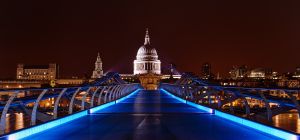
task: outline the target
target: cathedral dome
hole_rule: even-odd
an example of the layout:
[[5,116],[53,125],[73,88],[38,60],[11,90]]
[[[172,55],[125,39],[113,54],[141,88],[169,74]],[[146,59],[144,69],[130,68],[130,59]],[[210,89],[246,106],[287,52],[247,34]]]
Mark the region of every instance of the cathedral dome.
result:
[[155,48],[151,47],[150,43],[150,39],[149,34],[147,29],[146,31],[145,41],[144,44],[137,50],[136,60],[134,60],[134,74],[144,74],[148,73],[161,74],[161,69],[160,71],[161,65],[160,59],[159,61],[157,52]]
[[137,57],[146,56],[157,56],[157,52],[155,48],[152,48],[152,49],[146,46],[141,46],[138,51],[137,53]]
[[137,53],[137,60],[157,60],[158,58],[157,52],[156,49],[151,47],[150,44],[150,38],[148,32],[148,31],[147,29],[146,34],[145,41],[143,46],[140,47]]
[[157,55],[157,52],[155,48],[152,48],[151,51],[151,53]]
[[137,56],[143,55],[147,53],[147,50],[145,46],[141,46],[138,51],[137,54]]

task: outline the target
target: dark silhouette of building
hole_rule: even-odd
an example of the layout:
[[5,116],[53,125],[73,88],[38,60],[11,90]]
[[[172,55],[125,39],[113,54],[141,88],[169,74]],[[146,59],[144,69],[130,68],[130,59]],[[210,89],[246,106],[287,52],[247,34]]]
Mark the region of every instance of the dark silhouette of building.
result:
[[202,78],[205,79],[213,79],[214,75],[213,77],[211,65],[210,63],[204,63],[202,66],[202,70],[201,68],[202,74]]
[[230,73],[230,78],[233,79],[242,79],[247,77],[248,67],[245,65],[241,65],[243,66],[232,66],[234,67],[230,70],[229,75]]

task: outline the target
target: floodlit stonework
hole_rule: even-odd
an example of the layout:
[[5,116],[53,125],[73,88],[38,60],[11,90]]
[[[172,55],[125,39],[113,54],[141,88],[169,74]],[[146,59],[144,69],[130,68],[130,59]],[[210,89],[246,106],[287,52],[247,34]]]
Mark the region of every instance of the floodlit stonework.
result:
[[141,74],[153,73],[154,74],[161,74],[161,62],[158,58],[158,55],[156,49],[151,47],[150,44],[150,38],[148,30],[147,29],[146,33],[144,45],[140,47],[137,53],[136,60],[134,60],[134,75]]

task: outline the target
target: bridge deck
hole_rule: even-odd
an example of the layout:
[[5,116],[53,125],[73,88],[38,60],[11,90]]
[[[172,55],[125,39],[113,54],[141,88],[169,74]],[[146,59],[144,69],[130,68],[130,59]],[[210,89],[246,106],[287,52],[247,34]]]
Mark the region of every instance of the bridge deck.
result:
[[159,139],[164,140],[168,139],[189,140],[197,139],[206,140],[236,139],[251,140],[275,140],[276,138],[266,135],[254,130],[223,119],[177,101],[162,91],[141,91],[118,104],[92,114],[74,121],[63,126],[57,127],[35,135],[26,138],[26,140],[84,140],[92,139],[111,140],[126,140],[135,139],[148,140]]

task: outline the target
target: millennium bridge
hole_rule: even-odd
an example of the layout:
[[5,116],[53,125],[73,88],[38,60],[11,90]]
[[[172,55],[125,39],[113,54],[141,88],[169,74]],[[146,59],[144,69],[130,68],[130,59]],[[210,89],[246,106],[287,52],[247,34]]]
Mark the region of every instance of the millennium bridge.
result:
[[[0,107],[1,111],[0,130],[1,134],[0,139],[7,140],[15,140],[19,139],[28,140],[92,140],[97,139],[102,140],[116,140],[137,139],[148,140],[159,139],[163,140],[167,139],[190,140],[198,139],[203,140],[231,140],[235,139],[254,140],[278,140],[282,139],[293,140],[300,139],[299,134],[268,125],[273,116],[289,111],[293,109],[300,111],[299,101],[296,95],[300,94],[298,89],[258,88],[252,88],[225,86],[216,85],[203,80],[189,73],[183,74],[181,78],[174,83],[160,83],[158,90],[144,90],[140,84],[126,82],[121,79],[118,73],[111,72],[105,76],[90,83],[78,87],[46,88],[15,89],[1,90],[0,92],[11,93],[6,102],[2,102]],[[30,116],[28,120],[29,126],[22,129],[10,132],[6,132],[8,114],[15,111],[21,111]],[[248,102],[249,98],[263,101],[265,106],[263,110],[258,110],[251,108]],[[47,100],[54,97],[53,110],[43,110],[39,104],[44,100]],[[242,102],[242,108],[236,108],[231,104],[236,101]],[[67,106],[60,105],[64,100],[67,100]],[[277,94],[282,93],[288,96],[281,97]],[[257,119],[262,120],[267,123],[256,122]],[[276,107],[270,106],[271,103],[276,105]],[[18,96],[22,94],[27,96]]]

